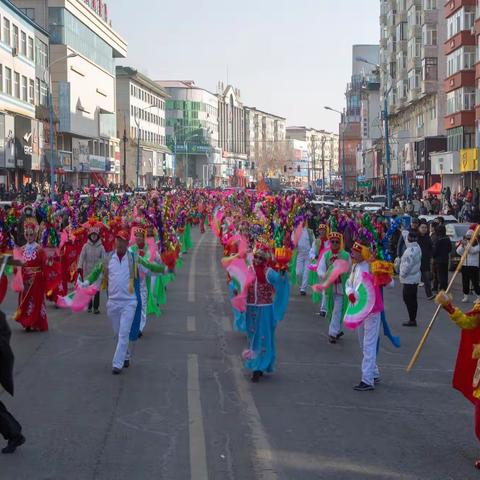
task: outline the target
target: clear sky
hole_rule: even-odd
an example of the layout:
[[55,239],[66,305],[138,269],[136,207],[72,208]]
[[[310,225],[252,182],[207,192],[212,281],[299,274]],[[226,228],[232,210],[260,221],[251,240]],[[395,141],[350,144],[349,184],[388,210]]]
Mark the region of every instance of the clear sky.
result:
[[379,0],[230,0],[110,0],[109,11],[114,27],[128,42],[128,58],[119,62],[136,68],[154,79],[193,79],[197,85],[215,92],[218,81],[228,82],[240,89],[243,103],[287,118],[287,125],[303,125],[338,132],[338,116],[323,109],[324,104],[341,110],[344,105],[344,90],[351,74],[351,48],[353,44],[374,44],[379,42]]

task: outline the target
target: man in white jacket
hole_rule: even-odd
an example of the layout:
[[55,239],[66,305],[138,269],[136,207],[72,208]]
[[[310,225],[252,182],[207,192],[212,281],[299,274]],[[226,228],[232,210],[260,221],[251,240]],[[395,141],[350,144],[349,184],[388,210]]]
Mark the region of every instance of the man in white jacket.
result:
[[403,299],[408,311],[409,317],[409,321],[403,323],[403,326],[410,327],[417,327],[416,319],[418,307],[417,295],[418,293],[418,287],[421,277],[421,260],[422,256],[421,249],[417,242],[417,230],[410,230],[408,234],[407,247],[401,258],[400,267],[400,281],[403,286]]

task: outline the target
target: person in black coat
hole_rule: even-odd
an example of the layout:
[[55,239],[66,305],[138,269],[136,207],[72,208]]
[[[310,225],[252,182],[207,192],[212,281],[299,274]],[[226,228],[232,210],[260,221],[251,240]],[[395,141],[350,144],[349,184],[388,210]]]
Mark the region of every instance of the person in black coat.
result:
[[450,238],[446,236],[446,230],[444,225],[439,225],[436,230],[437,238],[433,245],[433,262],[437,273],[439,290],[446,290],[448,285],[448,269],[450,254],[452,247]]
[[[5,317],[4,313],[0,311],[0,383],[7,392],[13,396],[14,391],[13,376],[13,372],[14,356],[10,346],[11,331]],[[25,438],[22,433],[22,428],[20,424],[15,418],[7,409],[5,405],[0,400],[0,434],[8,441],[7,446],[2,449],[2,453],[7,454],[15,452],[16,449],[25,442]]]
[[424,284],[425,292],[428,300],[435,298],[432,293],[431,282],[432,277],[431,266],[433,244],[429,233],[429,229],[426,221],[422,219],[418,229],[418,237],[417,242],[422,250],[421,269],[421,280]]

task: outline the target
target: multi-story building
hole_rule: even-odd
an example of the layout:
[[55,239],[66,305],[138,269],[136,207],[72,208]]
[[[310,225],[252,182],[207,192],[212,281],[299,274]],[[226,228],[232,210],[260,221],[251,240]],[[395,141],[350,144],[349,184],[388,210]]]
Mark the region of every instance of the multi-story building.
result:
[[155,82],[166,90],[170,97],[166,102],[166,142],[174,157],[174,163],[172,173],[174,177],[191,182],[200,182],[204,185],[218,186],[222,184],[222,175],[223,169],[221,151],[218,146],[219,138],[218,99],[217,95],[195,85],[194,81],[175,81],[164,80]]
[[116,93],[118,137],[122,139],[120,150],[120,159],[115,169],[122,170],[122,181],[132,186],[141,186],[156,186],[161,177],[172,177],[172,155],[166,144],[166,102],[169,97],[166,91],[156,83],[133,68],[121,66],[116,66]]
[[446,94],[446,111],[444,121],[447,137],[447,153],[436,157],[436,165],[432,165],[432,170],[441,175],[443,187],[449,187],[453,190],[459,190],[467,186],[474,187],[479,185],[478,170],[478,152],[475,132],[476,72],[480,72],[476,63],[478,58],[477,53],[477,39],[475,31],[476,0],[449,0],[444,7],[444,22],[447,28],[446,40],[444,46],[447,68],[444,83],[444,90]]
[[270,176],[277,177],[281,171],[284,163],[282,160],[286,158],[287,149],[286,136],[286,119],[269,113],[264,112],[253,107],[245,107],[245,128],[247,161],[245,167],[250,171],[249,178],[249,182],[257,178],[257,174],[261,177],[265,177]]
[[14,0],[15,4],[28,16],[50,33],[51,79],[55,114],[58,120],[58,131],[56,137],[56,163],[57,179],[74,185],[92,182],[103,185],[108,181],[119,181],[119,175],[116,171],[120,150],[116,125],[115,58],[125,58],[127,51],[127,44],[112,27],[104,3],[92,0]]
[[247,160],[245,126],[245,113],[244,106],[241,99],[240,90],[230,85],[224,86],[223,82],[219,82],[217,95],[218,101],[219,146],[222,151],[222,164],[224,169],[222,172],[222,178],[228,177],[230,185],[235,186],[245,186],[247,182],[247,178],[245,169]]
[[361,142],[360,147],[357,151],[357,188],[363,188],[370,190],[374,185],[374,181],[377,177],[378,172],[375,164],[378,140],[383,136],[382,125],[380,95],[380,81],[378,70],[364,77],[361,89],[360,102],[360,130]]
[[[408,194],[411,186],[422,190],[437,181],[437,177],[431,177],[430,153],[445,149],[445,132],[444,121],[446,101],[445,93],[441,87],[441,82],[446,72],[446,62],[442,51],[446,36],[446,25],[443,19],[443,3],[438,0],[381,0],[380,23],[381,27],[380,56],[381,96],[387,98],[388,117],[390,130],[389,139],[391,155],[390,167],[392,190]],[[383,178],[387,172],[386,162],[384,157],[381,172]],[[379,180],[384,188],[385,179]],[[380,148],[385,152],[385,145]]]
[[[302,161],[300,165],[296,164],[298,177],[306,178],[307,183],[315,183],[319,188],[330,187],[338,171],[338,166],[339,162],[338,158],[338,145],[339,147],[338,135],[332,133],[303,126],[288,126],[286,136],[287,140],[297,140],[306,142],[307,148],[307,162]],[[301,166],[302,172],[297,170]]]
[[379,45],[354,45],[352,48],[352,74],[351,79],[346,88],[346,110],[342,116],[341,123],[339,127],[340,138],[340,150],[339,154],[340,164],[340,169],[339,173],[342,178],[342,187],[345,187],[347,191],[354,191],[357,187],[358,173],[357,168],[357,152],[361,147],[362,138],[361,133],[362,129],[361,122],[362,118],[361,103],[362,92],[365,80],[378,65],[379,55]]
[[31,181],[44,180],[41,174],[44,152],[44,125],[36,120],[36,114],[46,102],[45,70],[48,63],[48,33],[7,0],[0,0],[0,176],[0,183],[7,187],[14,185],[19,186]]

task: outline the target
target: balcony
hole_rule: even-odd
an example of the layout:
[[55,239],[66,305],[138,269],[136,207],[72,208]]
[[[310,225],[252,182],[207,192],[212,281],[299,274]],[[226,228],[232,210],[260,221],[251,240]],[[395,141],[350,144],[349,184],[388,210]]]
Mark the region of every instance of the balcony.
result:
[[462,70],[444,80],[444,91],[447,93],[461,87],[475,87],[475,70]]
[[451,53],[458,48],[462,46],[475,46],[476,44],[475,36],[469,31],[461,31],[445,42],[444,47],[444,54],[447,55]]
[[476,0],[450,0],[445,3],[444,10],[444,18],[447,18],[451,16],[458,10],[464,6],[476,6]]
[[428,58],[433,58],[433,57],[437,58],[439,53],[438,48],[438,46],[426,45],[422,45],[421,52],[421,59]]
[[410,104],[411,103],[417,100],[419,96],[420,90],[420,88],[418,87],[416,88],[411,88],[408,92],[407,96],[407,100]]
[[430,94],[437,93],[438,89],[438,81],[434,80],[422,80],[420,89],[422,95],[426,95]]
[[438,22],[438,10],[423,10],[422,9],[421,20],[422,25],[429,24],[437,24]]
[[444,125],[445,129],[449,129],[464,126],[475,127],[475,111],[471,110],[465,111],[457,112],[453,114],[449,115],[444,118]]

